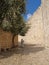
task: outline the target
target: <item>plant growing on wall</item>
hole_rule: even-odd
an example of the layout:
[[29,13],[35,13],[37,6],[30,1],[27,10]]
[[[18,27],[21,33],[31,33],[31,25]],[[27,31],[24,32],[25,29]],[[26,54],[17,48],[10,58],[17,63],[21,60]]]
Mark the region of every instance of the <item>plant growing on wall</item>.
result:
[[12,47],[14,47],[14,39],[16,35],[20,34],[21,36],[25,36],[26,33],[29,27],[27,26],[23,18],[22,14],[25,14],[26,11],[25,6],[25,0],[0,0],[0,28],[4,30],[2,31],[6,31],[9,32],[9,30],[12,34],[13,35],[12,40]]

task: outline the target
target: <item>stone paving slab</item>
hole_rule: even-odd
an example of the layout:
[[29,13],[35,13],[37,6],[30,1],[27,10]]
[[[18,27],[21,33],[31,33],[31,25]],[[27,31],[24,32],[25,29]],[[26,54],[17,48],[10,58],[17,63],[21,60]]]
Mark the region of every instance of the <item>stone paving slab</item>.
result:
[[49,65],[49,48],[47,48],[41,45],[35,44],[37,45],[32,44],[34,45],[29,44],[31,45],[24,45],[24,48],[15,48],[11,50],[6,52],[2,52],[0,55],[0,65]]

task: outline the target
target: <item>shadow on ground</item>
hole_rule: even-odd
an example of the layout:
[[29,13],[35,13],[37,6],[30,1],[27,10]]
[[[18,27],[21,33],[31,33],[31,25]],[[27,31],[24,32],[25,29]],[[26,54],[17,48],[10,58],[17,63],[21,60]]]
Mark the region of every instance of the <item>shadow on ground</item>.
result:
[[0,55],[0,59],[2,59],[10,57],[15,54],[18,55],[18,54],[27,55],[30,53],[36,53],[44,50],[45,48],[39,45],[39,46],[36,44],[24,44],[24,47],[22,49],[20,46],[16,48],[14,48],[10,50],[5,52],[1,52]]

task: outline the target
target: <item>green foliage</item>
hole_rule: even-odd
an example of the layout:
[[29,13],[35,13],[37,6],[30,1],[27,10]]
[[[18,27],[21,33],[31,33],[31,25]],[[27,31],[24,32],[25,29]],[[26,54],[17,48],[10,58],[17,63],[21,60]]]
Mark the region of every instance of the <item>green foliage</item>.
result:
[[[25,9],[25,0],[0,0],[0,3],[2,3],[2,5],[0,4],[0,6],[1,8],[0,8],[0,21],[1,21],[0,27],[5,31],[10,31],[13,34],[17,35],[20,34],[21,35],[24,36],[28,29],[28,26],[27,27],[25,22],[24,19],[23,19],[22,14],[24,14],[25,12],[27,10]],[[3,6],[2,6],[3,5]]]
[[6,13],[7,13],[9,6],[7,2],[4,1],[6,0],[0,0],[0,25],[1,23],[4,18]]

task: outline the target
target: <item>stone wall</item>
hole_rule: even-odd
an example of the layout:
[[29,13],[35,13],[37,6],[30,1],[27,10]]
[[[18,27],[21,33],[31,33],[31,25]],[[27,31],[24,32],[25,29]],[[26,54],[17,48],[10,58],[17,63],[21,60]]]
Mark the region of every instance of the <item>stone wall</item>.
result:
[[42,15],[42,10],[41,5],[38,9],[28,21],[28,24],[30,24],[30,28],[25,37],[22,38],[26,41],[26,42],[32,44],[30,43],[35,44],[39,44],[43,43],[44,39],[44,32],[43,28]]
[[32,16],[28,21],[29,25],[30,23],[30,28],[25,37],[20,37],[20,39],[23,38],[25,42],[29,43],[32,44],[30,43],[35,44],[42,44],[49,47],[49,0],[41,0],[41,5]]
[[[0,29],[0,49],[3,48],[4,49],[13,47],[12,46],[12,34],[9,32],[4,32],[4,31]],[[17,45],[18,41],[18,36],[16,36],[15,39],[15,45]]]
[[42,0],[42,7],[41,5],[42,9],[42,19],[43,25],[44,29],[43,27],[44,33],[44,44],[47,46],[49,46],[49,0]]

